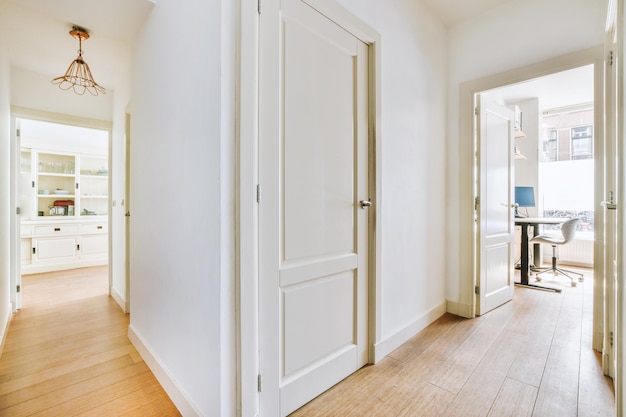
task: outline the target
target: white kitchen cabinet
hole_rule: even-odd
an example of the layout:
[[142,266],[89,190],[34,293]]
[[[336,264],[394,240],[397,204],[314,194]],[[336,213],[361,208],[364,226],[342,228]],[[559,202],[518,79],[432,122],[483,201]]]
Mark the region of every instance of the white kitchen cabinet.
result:
[[93,216],[87,219],[73,219],[69,218],[54,220],[46,219],[22,222],[22,274],[28,274],[99,265],[106,265],[108,261],[108,226],[106,218],[97,218]]
[[[77,153],[65,153],[36,149],[22,148],[22,188],[26,190],[20,190],[23,218],[28,219],[63,216],[76,217],[104,215],[108,214],[108,191],[109,187],[108,174],[108,159],[106,155],[93,155]],[[55,203],[70,207],[61,213],[52,212]]]
[[[21,165],[22,185],[20,195],[22,219],[21,226],[22,273],[26,274],[108,264],[108,160],[106,155],[94,155],[38,149],[23,148]],[[56,214],[50,209],[60,204],[69,207]]]

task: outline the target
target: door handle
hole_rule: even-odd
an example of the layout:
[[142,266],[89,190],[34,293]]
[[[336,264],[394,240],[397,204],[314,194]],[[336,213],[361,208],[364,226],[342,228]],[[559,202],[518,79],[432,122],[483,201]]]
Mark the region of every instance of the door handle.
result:
[[617,205],[614,200],[614,195],[613,191],[609,191],[609,201],[603,201],[600,203],[602,207],[604,207],[607,209],[611,210],[615,210],[617,209]]
[[602,201],[601,204],[602,207],[604,207],[609,210],[616,210],[617,208],[617,204],[610,202]]
[[367,199],[369,200],[360,200],[360,206],[363,210],[364,209],[368,208],[372,206],[372,202],[371,199]]

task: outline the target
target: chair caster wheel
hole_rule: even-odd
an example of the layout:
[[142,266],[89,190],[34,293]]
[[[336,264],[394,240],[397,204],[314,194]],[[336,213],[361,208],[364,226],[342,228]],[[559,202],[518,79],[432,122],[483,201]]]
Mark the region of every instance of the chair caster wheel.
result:
[[541,281],[541,277],[537,276],[536,279],[537,282],[540,282]]
[[581,277],[577,280],[582,283],[584,282],[584,278],[582,277]]
[[571,284],[572,287],[576,287],[577,285],[578,284],[574,281],[572,281]]

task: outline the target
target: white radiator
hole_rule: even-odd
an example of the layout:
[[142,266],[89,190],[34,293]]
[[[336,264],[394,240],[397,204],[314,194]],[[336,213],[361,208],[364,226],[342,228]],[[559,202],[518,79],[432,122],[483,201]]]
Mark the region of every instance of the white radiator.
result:
[[[587,239],[574,239],[574,240],[564,245],[557,246],[557,264],[566,264],[580,266],[593,267],[594,259],[594,244],[593,240]],[[544,266],[549,266],[551,263],[552,251],[552,247],[546,244],[542,244],[542,251]]]

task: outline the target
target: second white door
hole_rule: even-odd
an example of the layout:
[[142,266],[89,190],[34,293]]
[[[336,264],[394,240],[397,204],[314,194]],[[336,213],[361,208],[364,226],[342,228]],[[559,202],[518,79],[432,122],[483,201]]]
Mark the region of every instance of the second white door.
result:
[[479,247],[478,261],[479,293],[478,314],[481,315],[512,299],[514,290],[514,262],[513,258],[514,230],[513,192],[514,188],[513,150],[513,115],[511,110],[486,100],[484,96],[479,95],[477,108],[479,122],[478,137],[479,160],[478,201],[478,225]]

